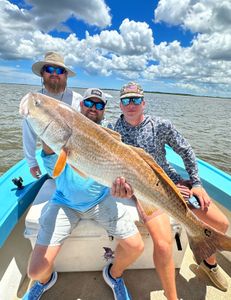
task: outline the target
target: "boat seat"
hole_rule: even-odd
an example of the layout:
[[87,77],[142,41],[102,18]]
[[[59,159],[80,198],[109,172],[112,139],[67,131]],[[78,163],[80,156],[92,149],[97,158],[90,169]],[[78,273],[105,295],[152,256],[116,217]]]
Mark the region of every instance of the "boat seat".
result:
[[[92,220],[81,220],[65,242],[55,262],[55,269],[62,272],[83,271],[94,271],[101,270],[106,263],[104,247],[114,250],[117,242],[111,237],[109,237],[105,229]],[[24,236],[29,239],[33,248],[35,244],[37,235],[39,228],[39,218],[41,214],[46,208],[49,200],[55,190],[55,181],[52,179],[47,179],[41,188],[30,208],[25,219],[25,231]],[[151,237],[143,224],[137,222],[137,225],[142,235],[145,246],[145,250],[138,260],[129,268],[133,269],[146,269],[153,268],[153,245]],[[187,239],[185,231],[182,228],[180,224],[171,219],[172,233],[174,239],[176,236],[176,242],[173,243],[173,248],[175,264],[176,268],[180,268],[187,245]],[[134,221],[138,222],[139,218],[134,202],[130,200],[120,199],[126,204],[130,206],[130,211]]]

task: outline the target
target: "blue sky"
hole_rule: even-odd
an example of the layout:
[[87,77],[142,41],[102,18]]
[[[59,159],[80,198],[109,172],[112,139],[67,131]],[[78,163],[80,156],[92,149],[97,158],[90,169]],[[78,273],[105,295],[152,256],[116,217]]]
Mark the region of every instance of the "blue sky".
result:
[[60,52],[65,58],[66,64],[76,72],[77,76],[69,80],[69,86],[80,87],[120,88],[123,84],[131,80],[139,82],[145,90],[165,92],[231,97],[231,0],[161,0],[157,1],[145,0],[128,1],[114,0],[80,0],[76,1],[70,0],[61,1],[53,0],[11,0],[0,0],[1,41],[0,48],[0,82],[35,84],[40,84],[40,79],[31,72],[31,66],[35,61],[42,60],[45,52],[53,50]]

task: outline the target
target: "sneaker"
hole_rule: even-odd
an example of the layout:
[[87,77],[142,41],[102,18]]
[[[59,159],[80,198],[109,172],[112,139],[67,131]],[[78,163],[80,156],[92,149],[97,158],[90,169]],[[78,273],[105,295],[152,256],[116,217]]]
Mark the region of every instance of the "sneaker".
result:
[[218,264],[216,267],[210,269],[209,267],[205,265],[204,261],[200,264],[200,268],[207,274],[210,279],[214,284],[216,287],[223,291],[227,291],[228,287],[228,283],[227,280],[223,274],[221,269]]
[[41,298],[42,294],[46,292],[49,289],[56,283],[58,275],[57,276],[57,272],[53,272],[50,279],[46,284],[42,284],[38,281],[36,281],[32,287],[29,290],[23,297],[22,300],[38,300]]
[[115,279],[111,277],[110,273],[110,269],[112,265],[113,264],[107,264],[103,269],[103,277],[105,281],[111,288],[113,292],[115,300],[131,300],[131,298],[123,280],[121,277]]

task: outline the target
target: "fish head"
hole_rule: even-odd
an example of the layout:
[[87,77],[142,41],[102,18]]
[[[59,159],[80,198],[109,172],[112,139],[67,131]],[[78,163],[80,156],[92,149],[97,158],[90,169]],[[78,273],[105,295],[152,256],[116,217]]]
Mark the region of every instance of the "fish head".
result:
[[[50,147],[57,153],[59,153],[60,149],[67,144],[68,140],[72,134],[72,130],[70,124],[70,117],[72,114],[72,109],[68,106],[57,100],[42,94],[38,93],[29,93],[23,97],[20,103],[19,113],[28,121],[30,125],[38,136]],[[66,117],[68,112],[68,118]]]

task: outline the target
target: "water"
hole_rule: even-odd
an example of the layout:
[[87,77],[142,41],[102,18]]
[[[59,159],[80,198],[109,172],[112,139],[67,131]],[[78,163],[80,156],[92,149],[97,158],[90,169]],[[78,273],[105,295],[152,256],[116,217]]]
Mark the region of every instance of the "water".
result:
[[[197,157],[206,161],[226,172],[231,175],[231,99],[170,95],[165,94],[145,93],[146,103],[146,112],[151,115],[170,119],[177,128],[188,140],[194,149]],[[40,88],[36,86],[9,84],[0,84],[1,104],[0,139],[0,175],[17,162],[23,158],[22,144],[21,117],[19,116],[18,109],[20,100],[28,91],[36,91]],[[106,115],[106,119],[113,122],[116,120],[120,113],[119,103],[119,91],[105,91],[114,97],[108,101]],[[74,89],[83,95],[84,89]]]

